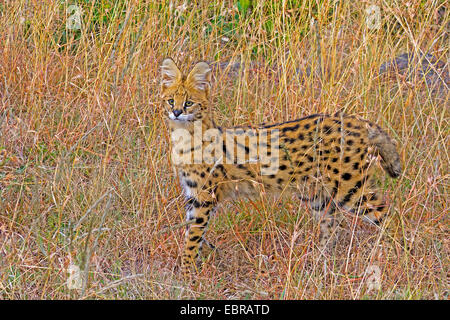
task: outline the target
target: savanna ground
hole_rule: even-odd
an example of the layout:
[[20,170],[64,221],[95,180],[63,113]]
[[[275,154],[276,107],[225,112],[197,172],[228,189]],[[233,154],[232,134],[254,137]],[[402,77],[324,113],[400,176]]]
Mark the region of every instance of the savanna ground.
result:
[[[82,0],[76,2],[14,0],[0,3],[0,299],[397,299],[448,299],[449,289],[449,195],[449,122],[448,86],[437,92],[420,76],[379,76],[380,65],[403,53],[429,53],[447,63],[449,14],[446,1],[255,1],[200,1],[196,4],[131,0],[103,1]],[[199,60],[223,63],[215,70],[213,96],[217,122],[224,126],[286,121],[319,112],[353,112],[383,126],[397,142],[405,173],[395,181],[381,172],[377,177],[392,207],[390,217],[378,228],[348,216],[337,246],[325,256],[317,246],[318,229],[305,205],[296,200],[233,201],[220,208],[210,226],[207,237],[219,250],[203,256],[204,264],[194,285],[184,282],[180,274],[178,257],[182,251],[184,228],[176,226],[184,221],[183,195],[169,163],[169,137],[159,99],[159,63],[169,55],[186,69]],[[365,11],[371,4],[380,7],[380,20],[376,21],[376,10]]]

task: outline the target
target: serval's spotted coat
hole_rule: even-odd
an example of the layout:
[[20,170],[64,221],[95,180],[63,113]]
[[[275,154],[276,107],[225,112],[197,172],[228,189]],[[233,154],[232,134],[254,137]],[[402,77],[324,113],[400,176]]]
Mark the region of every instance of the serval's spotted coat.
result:
[[[214,128],[220,137],[222,156],[213,155],[210,161],[185,162],[174,165],[180,179],[186,198],[187,221],[192,223],[187,226],[185,247],[182,263],[184,274],[188,276],[204,240],[204,233],[213,212],[221,201],[239,196],[254,197],[264,193],[294,193],[307,202],[320,224],[322,245],[326,245],[334,228],[339,222],[338,214],[341,210],[360,215],[374,223],[379,223],[388,211],[387,206],[371,178],[373,168],[369,155],[381,155],[381,165],[391,177],[398,177],[401,173],[400,160],[393,141],[379,126],[354,116],[317,114],[284,123],[251,127],[237,127],[232,130],[217,127],[213,120],[209,102],[211,69],[206,62],[199,62],[186,77],[169,57],[162,62],[162,100],[168,114],[168,124],[173,135],[178,129],[194,138],[173,146],[175,154],[192,154],[207,147],[212,143],[194,137],[196,124],[204,132]],[[270,165],[254,161],[235,163],[224,161],[230,152],[249,154],[256,148],[258,157],[263,151],[277,166],[275,172],[262,174],[262,170]],[[256,134],[265,138],[264,142],[258,145],[250,142],[250,137]],[[271,143],[277,143],[279,147],[276,154],[271,153]],[[241,144],[235,141],[242,135],[247,135]],[[231,147],[223,141],[235,142]],[[235,136],[227,140],[229,133]]]

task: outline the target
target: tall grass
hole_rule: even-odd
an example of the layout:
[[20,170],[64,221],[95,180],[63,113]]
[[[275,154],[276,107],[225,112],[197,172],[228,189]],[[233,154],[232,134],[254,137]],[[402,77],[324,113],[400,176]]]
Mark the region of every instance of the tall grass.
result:
[[[0,298],[5,299],[165,299],[170,298],[235,299],[448,299],[449,258],[448,219],[449,195],[449,120],[448,87],[436,94],[420,77],[411,78],[400,75],[388,79],[378,76],[379,65],[403,52],[430,53],[447,63],[448,59],[448,4],[444,1],[346,1],[200,1],[196,2],[116,0],[66,2],[17,0],[0,3],[0,213]],[[201,59],[217,64],[212,95],[218,124],[233,125],[291,120],[311,113],[343,111],[357,114],[383,126],[398,143],[405,174],[396,181],[379,174],[378,178],[392,206],[390,217],[379,229],[348,216],[345,230],[336,248],[325,256],[317,246],[318,229],[305,205],[295,200],[233,201],[220,208],[210,227],[207,237],[219,250],[206,255],[195,286],[187,285],[180,275],[178,258],[183,248],[183,229],[172,227],[185,220],[181,192],[169,163],[169,137],[159,99],[159,63],[169,55],[187,69]],[[381,8],[381,23],[378,28],[368,28],[367,6],[374,4]],[[82,281],[75,289],[68,286],[69,270],[78,270]],[[72,29],[76,12],[67,8],[74,3],[81,10],[80,28]],[[374,268],[380,271],[373,287]]]

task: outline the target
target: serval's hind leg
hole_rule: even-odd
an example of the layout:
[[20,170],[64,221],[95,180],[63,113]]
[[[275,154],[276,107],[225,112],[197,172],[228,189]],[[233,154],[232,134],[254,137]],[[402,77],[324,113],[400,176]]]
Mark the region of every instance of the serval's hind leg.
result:
[[355,203],[354,211],[360,215],[367,221],[375,224],[380,225],[383,220],[388,212],[388,206],[380,192],[375,190],[369,190],[363,193]]
[[398,219],[392,219],[387,223],[383,224],[387,219],[390,210],[389,205],[381,192],[374,190],[370,190],[361,196],[356,203],[355,210],[365,221],[378,226],[381,233],[381,241],[387,244],[391,244],[406,250],[410,249],[406,243],[404,242],[403,233],[398,230]]
[[330,198],[324,197],[326,198],[314,198],[309,204],[314,216],[315,220],[319,223],[320,227],[320,231],[319,242],[321,248],[326,249],[334,246],[336,238],[338,234],[338,228],[341,222],[342,217],[340,213],[336,208],[334,202]]
[[[377,226],[381,226],[381,224],[385,219],[389,211],[389,207],[380,191],[377,190],[374,185],[365,184],[358,188],[351,188],[344,197],[339,199],[340,206],[346,211],[359,217],[364,221]],[[381,234],[382,238],[386,238],[384,232]]]

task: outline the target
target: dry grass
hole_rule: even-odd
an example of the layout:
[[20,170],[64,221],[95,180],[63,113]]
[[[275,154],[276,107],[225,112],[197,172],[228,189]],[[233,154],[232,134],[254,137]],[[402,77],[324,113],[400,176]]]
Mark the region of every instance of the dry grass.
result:
[[[83,9],[81,30],[73,31],[65,29],[71,14],[60,1],[33,1],[17,0],[0,3],[0,105],[0,298],[5,299],[180,299],[190,298],[211,299],[448,299],[449,245],[448,230],[449,184],[449,119],[448,88],[439,94],[429,88],[420,77],[381,79],[376,73],[381,64],[404,52],[428,52],[448,62],[448,8],[438,24],[438,14],[447,1],[409,1],[407,6],[399,1],[338,1],[323,1],[318,9],[315,1],[267,1],[264,6],[255,4],[246,14],[230,2],[213,4],[205,0],[184,10],[181,3],[123,0],[108,8],[109,1],[77,1]],[[391,217],[378,229],[349,217],[346,229],[333,253],[323,256],[317,245],[318,230],[305,205],[293,200],[253,202],[242,200],[228,203],[219,210],[206,236],[220,249],[207,256],[194,287],[182,282],[177,261],[183,246],[183,228],[159,231],[184,221],[181,191],[169,164],[168,135],[158,97],[158,65],[168,55],[187,67],[201,59],[222,62],[239,60],[244,67],[237,72],[218,69],[213,90],[218,123],[230,125],[265,122],[279,122],[314,113],[342,110],[360,115],[382,125],[398,142],[405,174],[395,181],[380,174],[379,178],[393,206]],[[381,6],[382,22],[380,29],[370,30],[366,24],[365,8],[372,3]],[[67,289],[69,266],[78,265],[85,280],[80,289]],[[380,269],[380,289],[369,289],[372,265]],[[311,28],[312,16],[317,23]]]

